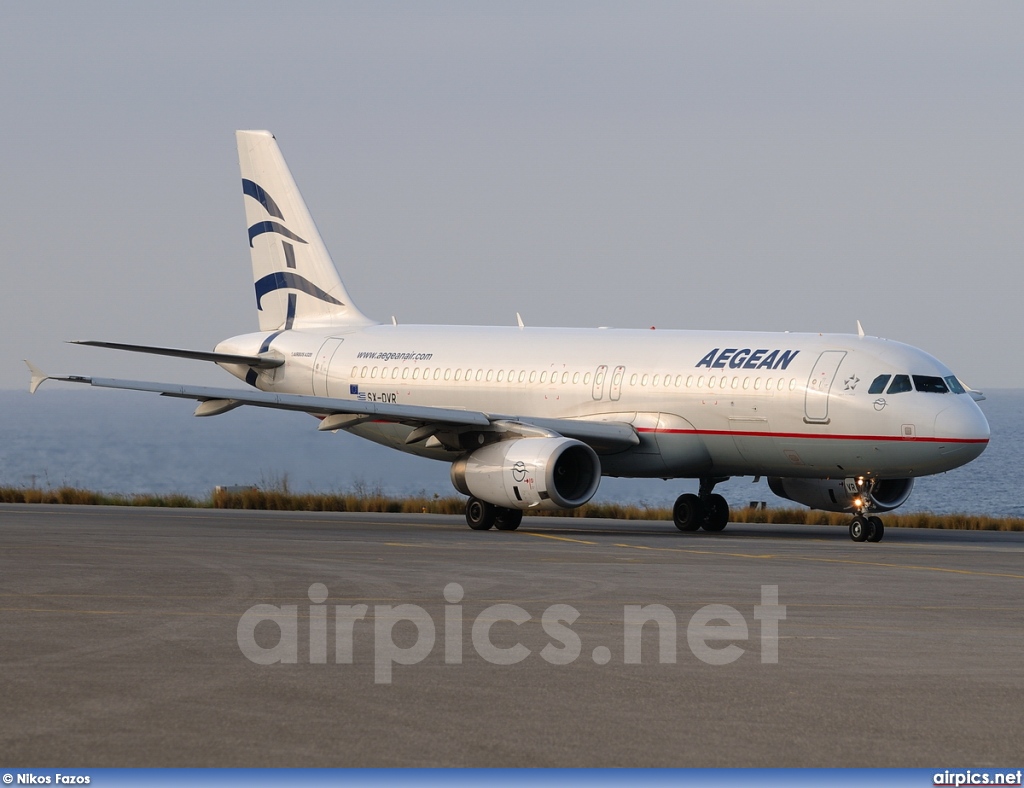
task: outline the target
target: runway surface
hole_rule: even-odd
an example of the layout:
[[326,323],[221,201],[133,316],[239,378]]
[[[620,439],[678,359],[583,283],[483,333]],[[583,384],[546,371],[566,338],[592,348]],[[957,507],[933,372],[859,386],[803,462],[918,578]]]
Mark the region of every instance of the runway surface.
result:
[[[844,528],[732,525],[722,534],[681,534],[669,523],[527,518],[519,532],[471,532],[460,517],[29,506],[0,506],[0,760],[2,766],[646,766],[1020,766],[1024,705],[1024,534],[889,530],[881,544],[854,544]],[[626,633],[629,605],[654,606],[662,621],[645,624],[639,641]],[[335,626],[336,606],[367,605],[351,632]],[[699,642],[701,616],[715,614],[729,638]],[[433,624],[434,646],[412,622],[388,618],[409,611]],[[245,655],[271,659],[296,642],[295,663],[258,664]],[[772,638],[771,586],[786,614]],[[530,620],[515,624],[495,604],[519,605]],[[274,619],[255,623],[251,608],[275,605]],[[702,657],[737,657],[729,664],[708,664]],[[515,664],[495,664],[495,656],[525,657]],[[352,664],[337,662],[351,642]],[[677,636],[660,642],[673,620]],[[626,664],[639,646],[642,664]]]

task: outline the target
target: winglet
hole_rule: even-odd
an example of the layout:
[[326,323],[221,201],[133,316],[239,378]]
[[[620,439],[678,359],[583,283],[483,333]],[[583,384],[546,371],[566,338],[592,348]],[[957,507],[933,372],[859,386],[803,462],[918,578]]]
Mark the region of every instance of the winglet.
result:
[[50,377],[48,376],[25,358],[25,362],[31,374],[30,386],[29,388],[30,394],[34,394],[40,385]]

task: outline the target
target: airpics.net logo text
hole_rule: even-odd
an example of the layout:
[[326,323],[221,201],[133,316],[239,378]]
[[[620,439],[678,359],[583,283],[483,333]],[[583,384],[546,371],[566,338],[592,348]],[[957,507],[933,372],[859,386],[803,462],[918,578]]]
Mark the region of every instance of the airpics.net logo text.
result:
[[[346,666],[355,663],[356,639],[372,648],[375,684],[391,684],[394,667],[418,665],[433,653],[440,635],[445,665],[463,664],[466,626],[476,655],[487,663],[502,666],[515,665],[537,654],[552,666],[576,663],[583,653],[583,638],[571,627],[582,615],[572,604],[550,604],[538,618],[547,642],[542,648],[532,650],[522,643],[515,628],[537,619],[521,605],[506,603],[489,605],[468,620],[464,603],[465,591],[459,583],[451,582],[442,589],[445,603],[440,628],[427,610],[417,604],[381,605],[364,604],[327,606],[328,590],[323,583],[313,583],[307,591],[311,603],[301,616],[308,619],[308,649],[300,648],[310,664],[328,664],[329,630],[333,628],[333,663]],[[258,665],[298,664],[300,656],[299,605],[256,604],[239,617],[236,640],[243,656]],[[685,624],[685,639],[692,655],[705,664],[721,666],[736,662],[747,653],[752,631],[746,617],[732,605],[708,604],[695,611]],[[676,664],[680,626],[675,611],[663,604],[630,604],[622,607],[622,660],[625,665],[643,664],[644,630],[656,632],[658,664]],[[786,619],[786,607],[779,604],[778,585],[762,585],[760,603],[752,606],[762,664],[778,664],[779,622]],[[589,654],[595,664],[604,665],[612,661],[612,650],[604,644],[593,647]],[[511,645],[496,645],[492,633],[498,626],[502,643],[513,641]]]

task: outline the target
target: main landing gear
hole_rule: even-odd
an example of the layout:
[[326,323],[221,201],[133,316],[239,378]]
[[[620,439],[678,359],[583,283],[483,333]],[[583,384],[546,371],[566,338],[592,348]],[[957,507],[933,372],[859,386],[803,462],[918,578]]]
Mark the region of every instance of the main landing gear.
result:
[[472,496],[468,501],[466,507],[466,519],[470,528],[474,530],[488,530],[494,526],[497,530],[514,531],[520,526],[524,511],[500,507]]
[[673,508],[673,522],[680,531],[691,532],[701,529],[710,532],[720,532],[727,526],[729,515],[729,508],[726,499],[721,495],[712,493],[714,486],[726,478],[702,478],[698,494],[687,493],[680,496],[676,501]]
[[881,519],[876,516],[867,516],[862,513],[858,513],[853,519],[850,524],[849,529],[851,539],[856,542],[880,542],[884,534],[884,526]]

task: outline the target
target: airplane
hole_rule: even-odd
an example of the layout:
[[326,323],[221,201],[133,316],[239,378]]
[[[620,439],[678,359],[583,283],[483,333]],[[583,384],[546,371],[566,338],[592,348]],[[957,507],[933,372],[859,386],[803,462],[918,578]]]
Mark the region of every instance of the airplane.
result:
[[856,542],[880,542],[885,526],[877,515],[905,504],[917,477],[949,471],[976,459],[988,445],[990,428],[976,401],[984,396],[967,388],[946,365],[916,347],[866,335],[858,322],[858,334],[781,333],[685,330],[546,328],[511,326],[402,325],[372,321],[353,304],[273,137],[269,131],[237,131],[236,135],[259,331],[228,338],[208,352],[91,340],[79,344],[213,362],[250,386],[249,390],[77,376],[50,377],[29,363],[32,393],[48,379],[197,400],[195,416],[214,416],[244,406],[303,411],[318,418],[320,431],[343,430],[400,451],[450,463],[453,486],[467,497],[466,520],[472,530],[516,530],[526,510],[575,509],[593,498],[603,476],[699,480],[699,492],[680,494],[673,507],[673,522],[680,531],[721,532],[729,520],[728,502],[713,489],[731,476],[767,477],[770,489],[781,497],[820,510],[851,513],[849,536]]

